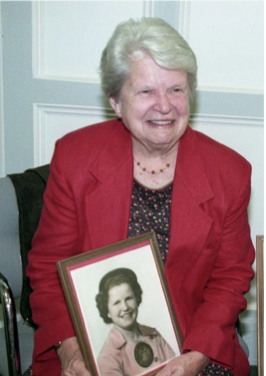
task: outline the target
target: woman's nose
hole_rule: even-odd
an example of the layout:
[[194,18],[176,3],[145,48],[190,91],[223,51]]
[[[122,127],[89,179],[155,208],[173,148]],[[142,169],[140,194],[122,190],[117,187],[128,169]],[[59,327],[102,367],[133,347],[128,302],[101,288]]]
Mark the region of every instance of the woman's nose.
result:
[[123,311],[127,311],[129,308],[128,303],[125,301],[123,301],[121,305],[121,307]]
[[158,94],[156,97],[156,101],[154,107],[155,110],[160,112],[164,114],[166,114],[170,112],[171,108],[171,103],[170,98],[169,98],[167,93],[161,93],[163,94]]

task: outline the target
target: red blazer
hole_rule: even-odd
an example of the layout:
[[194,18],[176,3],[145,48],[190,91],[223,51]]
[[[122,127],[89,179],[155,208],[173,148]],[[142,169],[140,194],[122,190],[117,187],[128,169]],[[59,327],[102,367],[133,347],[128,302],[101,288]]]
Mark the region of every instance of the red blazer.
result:
[[[197,350],[207,355],[214,361],[232,370],[234,376],[247,376],[249,372],[248,361],[238,342],[235,326],[239,313],[247,307],[243,294],[249,290],[253,272],[254,249],[250,239],[250,232],[247,216],[247,207],[250,195],[250,164],[234,151],[195,131],[189,127],[180,141],[172,195],[171,214],[171,232],[168,257],[165,268],[167,282],[184,339],[183,351]],[[51,374],[60,376],[60,363],[52,346],[61,340],[75,335],[64,299],[56,269],[55,262],[82,252],[101,247],[127,238],[132,189],[133,167],[131,136],[118,119],[84,128],[67,135],[57,142],[55,153],[51,165],[51,172],[45,195],[42,215],[29,257],[28,273],[34,291],[31,298],[34,321],[39,325],[35,338],[33,369],[35,376]]]

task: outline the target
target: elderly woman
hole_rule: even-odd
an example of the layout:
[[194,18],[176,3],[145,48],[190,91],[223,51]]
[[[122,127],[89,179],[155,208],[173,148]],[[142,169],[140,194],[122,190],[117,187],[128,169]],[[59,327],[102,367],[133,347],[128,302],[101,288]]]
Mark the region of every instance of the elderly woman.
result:
[[42,215],[29,257],[28,273],[33,290],[31,301],[34,321],[37,325],[33,363],[33,375],[69,375],[88,376],[77,342],[56,269],[56,261],[119,241],[153,229],[157,233],[168,285],[184,341],[181,355],[173,359],[159,372],[158,376],[230,375],[245,376],[249,374],[248,360],[239,343],[235,328],[239,313],[247,307],[244,295],[249,289],[253,273],[254,248],[251,242],[247,214],[250,191],[251,165],[233,150],[188,127],[189,102],[195,93],[197,67],[194,53],[178,32],[162,20],[146,18],[139,21],[130,20],[118,26],[103,53],[101,64],[102,86],[116,114],[117,119],[84,128],[67,135],[58,141],[51,164],[51,173],[46,190]]
[[125,268],[119,268],[113,270],[105,275],[102,279],[99,286],[99,292],[96,297],[97,306],[99,310],[100,315],[107,324],[113,323],[113,326],[103,347],[98,358],[98,363],[101,376],[118,376],[129,375],[131,376],[143,374],[156,368],[162,363],[175,357],[175,353],[156,329],[142,325],[137,322],[138,312],[138,308],[142,300],[142,290],[138,282],[136,275],[131,269]]

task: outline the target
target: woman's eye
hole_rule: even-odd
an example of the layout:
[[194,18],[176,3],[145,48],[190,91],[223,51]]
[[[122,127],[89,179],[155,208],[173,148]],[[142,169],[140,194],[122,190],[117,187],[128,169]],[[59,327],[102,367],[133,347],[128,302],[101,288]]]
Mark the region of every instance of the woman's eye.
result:
[[143,95],[147,95],[145,96],[153,94],[153,91],[149,89],[144,89],[143,91],[142,89],[140,93]]

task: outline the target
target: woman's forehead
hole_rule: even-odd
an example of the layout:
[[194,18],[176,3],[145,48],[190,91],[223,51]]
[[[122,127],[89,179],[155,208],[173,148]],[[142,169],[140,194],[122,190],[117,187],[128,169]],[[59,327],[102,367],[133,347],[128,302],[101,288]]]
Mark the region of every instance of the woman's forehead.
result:
[[111,296],[118,295],[126,293],[131,293],[133,290],[131,286],[128,282],[123,282],[121,283],[110,287],[108,291],[108,295]]
[[123,86],[134,88],[134,87],[143,86],[152,87],[163,84],[164,85],[187,85],[187,72],[180,70],[170,70],[160,67],[152,58],[148,57],[144,57],[142,60],[135,61],[131,64],[131,68],[128,76]]

